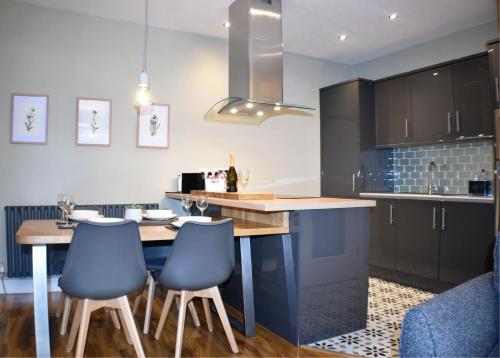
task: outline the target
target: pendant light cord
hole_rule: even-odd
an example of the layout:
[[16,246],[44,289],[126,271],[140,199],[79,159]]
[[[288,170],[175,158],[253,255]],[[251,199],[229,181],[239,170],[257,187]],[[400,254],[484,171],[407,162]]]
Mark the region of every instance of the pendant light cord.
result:
[[144,32],[143,56],[143,61],[142,72],[146,72],[147,62],[148,39],[149,34],[148,13],[148,6],[149,0],[145,0],[145,17],[144,21],[145,25]]

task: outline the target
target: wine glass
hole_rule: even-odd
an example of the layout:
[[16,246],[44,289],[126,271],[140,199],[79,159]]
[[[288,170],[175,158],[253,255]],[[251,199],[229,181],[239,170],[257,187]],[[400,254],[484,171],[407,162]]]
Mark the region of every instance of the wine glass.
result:
[[201,211],[201,216],[205,215],[204,214],[205,209],[206,210],[208,206],[208,202],[206,197],[201,197],[196,200],[196,204],[197,208]]
[[242,192],[246,190],[245,189],[248,183],[249,179],[249,170],[247,169],[240,169],[238,173],[238,181],[242,188]]
[[188,216],[192,215],[191,214],[190,209],[193,203],[192,199],[190,197],[186,196],[184,196],[181,201],[182,205]]
[[61,211],[61,215],[59,221],[58,220],[57,224],[64,224],[65,222],[64,207],[64,203],[66,200],[67,194],[57,194],[57,204]]

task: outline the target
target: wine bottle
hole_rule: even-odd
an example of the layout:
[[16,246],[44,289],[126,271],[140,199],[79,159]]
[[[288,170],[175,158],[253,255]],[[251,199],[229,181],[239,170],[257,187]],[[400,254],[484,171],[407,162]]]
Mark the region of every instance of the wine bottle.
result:
[[230,153],[230,157],[229,170],[228,172],[226,181],[227,185],[227,192],[237,192],[237,182],[238,180],[237,173],[234,166],[235,164],[235,160],[234,153]]

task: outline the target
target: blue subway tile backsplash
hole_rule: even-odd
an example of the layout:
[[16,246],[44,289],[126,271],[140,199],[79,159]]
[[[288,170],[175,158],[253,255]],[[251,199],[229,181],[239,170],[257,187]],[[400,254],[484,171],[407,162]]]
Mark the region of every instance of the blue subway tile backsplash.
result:
[[428,182],[428,166],[431,161],[435,162],[437,166],[436,178],[439,192],[453,194],[468,194],[468,181],[479,175],[483,168],[486,172],[486,179],[493,180],[493,140],[484,141],[442,144],[365,151],[361,151],[361,168],[359,174],[360,191],[373,192],[404,192],[425,193]]

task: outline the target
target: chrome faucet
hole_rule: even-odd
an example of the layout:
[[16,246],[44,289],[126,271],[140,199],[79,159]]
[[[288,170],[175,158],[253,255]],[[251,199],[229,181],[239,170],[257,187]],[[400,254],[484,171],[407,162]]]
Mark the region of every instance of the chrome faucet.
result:
[[437,187],[436,182],[435,173],[437,170],[437,166],[435,162],[431,161],[428,166],[428,177],[427,194],[431,195],[437,191]]

